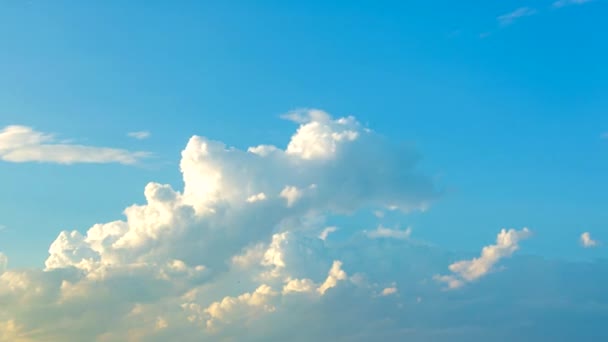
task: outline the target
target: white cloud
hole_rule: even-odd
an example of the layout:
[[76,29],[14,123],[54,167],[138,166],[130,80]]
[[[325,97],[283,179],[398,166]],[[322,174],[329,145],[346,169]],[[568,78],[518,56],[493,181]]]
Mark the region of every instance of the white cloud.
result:
[[338,261],[334,261],[332,267],[329,272],[327,279],[325,281],[317,290],[320,294],[325,294],[326,291],[336,286],[337,286],[338,282],[347,279],[347,274],[342,269],[342,262]]
[[126,133],[128,134],[126,135],[135,139],[142,140],[149,138],[151,135],[152,134],[148,131],[136,131],[132,132]]
[[552,6],[556,8],[560,8],[571,5],[581,5],[589,3],[593,1],[594,0],[558,0],[553,3]]
[[580,241],[581,245],[585,248],[591,248],[595,247],[599,245],[599,242],[591,238],[591,236],[589,232],[583,232],[580,237]]
[[503,258],[510,257],[519,247],[519,241],[526,239],[530,236],[530,231],[526,227],[519,231],[512,229],[507,230],[502,229],[498,235],[496,240],[496,244],[487,246],[483,248],[480,257],[469,260],[464,260],[456,262],[450,265],[449,268],[453,275],[441,276],[437,276],[436,279],[447,284],[449,288],[456,288],[460,287],[466,283],[474,281],[484,276],[492,270],[495,264]]
[[249,196],[246,201],[250,203],[266,200],[266,195],[262,192],[259,193],[254,195]]
[[398,290],[396,287],[386,287],[388,288],[384,288],[381,293],[381,296],[388,296],[392,295],[397,294]]
[[133,152],[122,149],[81,145],[58,142],[53,135],[36,131],[29,127],[23,126],[8,126],[0,131],[0,159],[9,162],[21,163],[26,162],[43,162],[64,164],[85,163],[117,163],[130,165],[136,163],[150,154],[146,152]]
[[310,293],[314,291],[317,285],[310,279],[288,279],[286,283],[283,288],[283,294],[288,294],[293,292],[302,293]]
[[[520,312],[529,312],[536,317],[546,316],[525,306],[537,300],[551,302],[553,313],[584,313],[585,306],[562,309],[552,303],[599,303],[601,308],[604,289],[594,276],[607,274],[604,264],[595,264],[589,273],[577,274],[585,293],[541,291],[546,279],[557,279],[547,264],[524,261],[497,276],[499,285],[516,283],[520,286],[479,289],[446,294],[429,278],[446,268],[450,260],[444,251],[403,238],[406,231],[388,229],[372,240],[360,228],[359,218],[373,210],[397,209],[390,217],[425,208],[439,196],[432,181],[415,170],[418,159],[412,150],[393,146],[377,134],[360,126],[354,119],[331,119],[326,113],[298,112],[299,129],[291,140],[297,140],[298,149],[291,152],[275,147],[254,148],[243,151],[195,135],[183,151],[180,166],[184,181],[183,192],[169,186],[150,182],[144,189],[145,203],[126,207],[123,220],[94,224],[85,232],[61,232],[50,247],[44,270],[5,270],[0,275],[0,340],[81,341],[83,336],[96,341],[262,341],[357,341],[373,340],[454,341],[508,339],[522,324]],[[489,246],[480,259],[489,265],[512,252],[524,233],[508,231],[500,236],[496,246]],[[286,185],[296,187],[303,195],[289,208],[285,198],[278,196]],[[341,235],[322,241],[318,233],[340,221]],[[479,266],[468,266],[450,276],[461,279]],[[555,321],[544,321],[538,327],[557,326],[550,331],[562,333],[563,325],[554,325]],[[249,203],[246,198],[259,193],[270,194],[265,199]],[[579,340],[589,340],[586,330],[578,333]],[[315,121],[308,131],[301,128]],[[480,327],[473,332],[466,328]]]
[[338,229],[337,227],[333,226],[329,227],[326,227],[318,236],[320,239],[325,241],[329,235],[330,234],[337,231]]
[[411,228],[408,227],[407,229],[403,230],[386,228],[380,225],[375,230],[367,232],[367,236],[372,239],[386,238],[399,239],[408,239],[411,234]]
[[531,16],[537,14],[537,12],[535,9],[527,7],[521,7],[511,12],[497,17],[499,23],[504,26],[511,24],[515,21],[521,18]]
[[280,196],[286,199],[288,207],[292,207],[296,202],[297,200],[301,198],[303,194],[301,190],[294,186],[287,186],[280,192]]
[[[316,235],[326,226],[323,217],[379,208],[390,208],[407,212],[426,208],[439,195],[430,179],[415,170],[418,158],[411,150],[392,146],[375,133],[362,127],[354,118],[332,119],[327,113],[298,111],[300,126],[284,150],[271,146],[260,146],[241,151],[198,136],[192,137],[183,152],[180,164],[185,188],[180,192],[167,185],[149,183],[144,190],[146,204],[126,207],[124,220],[95,224],[85,233],[62,231],[50,247],[45,270],[5,271],[0,277],[0,303],[8,309],[0,313],[0,321],[28,332],[35,331],[42,340],[74,341],[84,331],[100,340],[152,339],[156,336],[184,336],[182,340],[198,340],[198,336],[220,336],[228,332],[223,327],[255,321],[254,317],[281,310],[281,301],[298,301],[298,295],[307,294],[319,305],[342,284],[353,287],[338,258],[330,256],[328,246]],[[10,129],[11,134],[3,137],[4,153],[7,146],[54,146],[52,137],[26,129]],[[87,306],[94,314],[82,316],[77,308]]]

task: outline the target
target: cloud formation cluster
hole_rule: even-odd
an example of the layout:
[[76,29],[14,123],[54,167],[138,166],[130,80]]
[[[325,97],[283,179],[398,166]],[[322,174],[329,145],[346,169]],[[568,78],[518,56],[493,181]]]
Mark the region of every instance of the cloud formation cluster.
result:
[[[197,136],[191,138],[182,153],[180,165],[184,181],[183,191],[174,190],[170,185],[150,183],[144,188],[146,203],[125,208],[124,220],[95,224],[85,232],[63,230],[51,245],[44,270],[7,270],[7,259],[0,253],[0,341],[234,341],[332,341],[411,340],[415,341],[532,340],[513,335],[524,331],[513,327],[527,322],[517,317],[520,312],[539,313],[538,308],[528,307],[530,300],[545,301],[570,313],[574,304],[582,318],[590,309],[605,315],[605,309],[557,301],[565,298],[608,303],[592,281],[583,296],[562,290],[542,293],[536,285],[504,291],[505,280],[500,272],[488,275],[498,262],[516,252],[520,241],[529,236],[529,230],[501,230],[495,244],[484,248],[479,258],[451,263],[451,280],[471,284],[456,291],[442,291],[442,284],[432,277],[445,271],[453,256],[434,247],[411,240],[412,229],[385,228],[376,212],[390,210],[406,213],[425,210],[441,195],[434,183],[415,169],[419,158],[412,150],[391,144],[350,117],[334,119],[320,110],[291,112],[287,117],[300,125],[285,148],[261,144],[243,151]],[[517,271],[536,264],[528,262],[508,268],[514,284],[523,284],[526,277]],[[371,231],[356,219],[365,213],[378,220]],[[523,299],[522,305],[512,301],[507,306],[497,292]],[[528,331],[527,338],[542,330],[550,320]],[[489,290],[482,282],[474,282],[484,276],[495,285]],[[480,319],[479,309],[491,307],[503,308],[485,313]],[[495,322],[508,316],[504,327],[494,328]],[[336,217],[343,219],[338,226],[327,222]],[[608,267],[602,264],[593,267],[603,273]],[[538,269],[550,269],[541,261]]]
[[[418,159],[413,152],[389,145],[377,134],[362,126],[352,117],[333,119],[321,110],[293,112],[288,117],[301,125],[285,149],[268,145],[257,146],[241,151],[198,136],[192,137],[182,153],[181,168],[184,181],[184,191],[177,191],[168,185],[149,183],[145,189],[146,204],[132,206],[123,211],[127,219],[94,225],[86,233],[63,231],[51,245],[44,271],[5,271],[6,257],[1,258],[0,298],[4,307],[11,308],[1,313],[0,321],[13,331],[35,329],[51,339],[75,339],[66,332],[85,325],[101,339],[119,340],[187,324],[198,333],[219,333],[221,326],[275,311],[283,297],[296,294],[321,298],[342,282],[351,282],[340,261],[331,258],[318,235],[325,231],[324,238],[333,231],[322,225],[324,216],[354,213],[364,208],[389,208],[406,212],[425,209],[439,194],[430,179],[414,170]],[[105,150],[106,154],[91,147],[55,144],[52,137],[24,127],[11,126],[2,132],[2,158],[14,161],[43,160],[67,163],[74,162],[110,160],[126,163],[134,162],[137,157],[125,151]],[[109,327],[118,323],[110,317],[149,321],[150,330],[137,323],[138,331],[122,331]],[[113,314],[102,320],[78,314],[79,308],[86,304],[91,310]],[[46,322],[40,315],[43,310],[62,312],[65,322]],[[161,315],[161,307],[169,307],[171,314]],[[152,312],[158,312],[158,317],[146,317]]]

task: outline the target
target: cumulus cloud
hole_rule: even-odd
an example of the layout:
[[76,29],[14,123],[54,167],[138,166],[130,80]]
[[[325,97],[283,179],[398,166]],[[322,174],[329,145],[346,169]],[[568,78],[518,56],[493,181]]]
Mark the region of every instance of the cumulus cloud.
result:
[[252,195],[247,198],[247,202],[251,203],[259,201],[262,201],[266,199],[266,195],[262,192],[259,193],[254,195]]
[[[102,340],[119,340],[143,336],[154,331],[160,334],[190,331],[190,339],[199,334],[221,334],[222,326],[240,322],[242,317],[272,312],[274,307],[294,295],[306,293],[320,299],[345,282],[352,285],[340,259],[332,257],[318,236],[327,215],[341,215],[374,208],[389,208],[407,212],[426,209],[441,194],[429,178],[415,169],[419,157],[411,149],[392,145],[376,133],[362,126],[352,117],[335,119],[321,110],[291,112],[288,117],[300,125],[284,149],[267,145],[255,146],[243,151],[197,136],[192,137],[183,151],[180,166],[185,184],[181,192],[168,185],[149,183],[144,190],[146,204],[129,206],[124,212],[125,219],[92,225],[88,231],[63,231],[51,245],[44,270],[5,271],[0,282],[0,302],[9,309],[0,315],[0,322],[28,330],[34,329],[50,340],[75,340],[70,333],[82,328]],[[74,145],[56,144],[53,137],[22,127],[11,127],[3,132],[1,145],[4,158],[27,160],[25,151],[58,149],[69,152],[68,156],[44,157],[51,161],[74,162],[93,161],[77,154],[85,150],[88,158],[101,158],[94,148]],[[104,313],[104,318],[78,315],[76,307],[85,303],[93,311]],[[140,329],[109,329],[121,321],[138,320]],[[138,157],[124,152],[118,160],[125,163],[135,162]],[[51,322],[45,312],[61,312],[62,322]]]
[[583,232],[580,237],[580,241],[581,245],[585,248],[591,248],[595,247],[599,245],[599,242],[593,239],[592,238],[590,233],[588,232]]
[[[603,319],[602,307],[578,303],[606,303],[603,282],[584,276],[608,274],[608,266],[597,263],[587,269],[577,264],[564,271],[566,275],[578,270],[583,291],[544,291],[542,279],[563,279],[548,263],[527,260],[492,278],[472,283],[462,291],[443,292],[440,285],[430,280],[453,260],[445,251],[405,238],[407,230],[377,229],[375,239],[360,229],[358,218],[375,210],[398,210],[390,216],[426,209],[441,195],[429,177],[415,170],[419,158],[411,149],[393,145],[352,118],[335,119],[320,111],[296,111],[288,117],[300,125],[284,149],[266,145],[240,150],[195,135],[183,150],[180,166],[184,181],[183,190],[152,182],[144,188],[145,202],[124,209],[124,219],[92,225],[87,231],[61,231],[50,247],[44,269],[4,269],[0,274],[0,340],[81,341],[83,337],[98,341],[285,341],[328,341],[411,340],[416,341],[527,340],[516,335],[527,322],[521,319],[523,312],[535,317],[542,316],[531,301],[545,301],[555,308],[552,312],[574,315],[573,320],[592,314]],[[452,276],[463,281],[478,279],[500,259],[513,253],[526,231],[502,231],[495,246],[485,247],[481,257],[452,268]],[[588,338],[585,331],[570,336],[549,318],[540,321],[527,336],[543,336],[549,325],[562,336]],[[340,229],[340,233],[327,240],[330,228]],[[298,190],[296,199],[286,191],[290,186]],[[595,338],[601,338],[602,330],[593,330]],[[577,299],[565,304],[562,298]],[[536,278],[528,284],[529,274]]]
[[537,14],[537,12],[535,9],[528,7],[520,7],[513,11],[499,16],[498,15],[497,19],[500,25],[504,26],[512,24],[515,21],[521,18],[531,16]]
[[553,3],[552,6],[556,8],[560,8],[571,5],[581,5],[589,3],[595,0],[558,0]]
[[510,230],[502,229],[496,239],[496,244],[483,247],[480,257],[469,260],[464,260],[456,262],[450,265],[449,270],[453,273],[450,275],[441,275],[436,277],[437,280],[446,283],[449,288],[457,288],[463,286],[465,283],[474,281],[484,276],[493,270],[494,265],[503,258],[510,257],[514,252],[518,250],[520,241],[526,239],[530,236],[530,232],[526,227],[521,230],[509,229]]
[[131,132],[127,133],[127,136],[139,140],[143,140],[149,138],[151,135],[152,134],[148,131],[133,131],[135,132]]
[[59,142],[53,135],[36,131],[30,127],[22,126],[8,126],[0,130],[0,160],[17,163],[30,162],[40,162],[66,164],[83,163],[117,163],[129,165],[134,164],[150,154],[146,152],[134,152],[122,149],[89,146]]
[[398,290],[396,287],[386,287],[388,288],[384,288],[381,293],[381,296],[388,296],[392,295],[397,294]]
[[287,206],[289,207],[293,206],[296,202],[303,194],[301,190],[294,186],[287,186],[281,191],[280,196],[283,197],[287,202]]

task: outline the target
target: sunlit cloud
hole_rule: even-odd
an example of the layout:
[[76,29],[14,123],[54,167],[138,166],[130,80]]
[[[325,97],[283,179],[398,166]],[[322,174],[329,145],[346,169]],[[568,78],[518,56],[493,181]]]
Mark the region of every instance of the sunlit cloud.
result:
[[54,135],[40,132],[26,126],[18,126],[12,125],[0,130],[0,160],[17,163],[35,162],[65,164],[86,163],[118,163],[128,165],[135,164],[142,159],[151,155],[147,152],[134,152],[123,149],[74,144],[58,141]]

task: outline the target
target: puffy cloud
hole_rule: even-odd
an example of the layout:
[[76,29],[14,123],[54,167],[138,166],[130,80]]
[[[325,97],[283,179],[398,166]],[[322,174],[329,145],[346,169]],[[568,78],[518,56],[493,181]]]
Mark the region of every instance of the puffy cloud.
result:
[[226,297],[220,301],[213,303],[203,311],[210,317],[206,322],[207,327],[213,329],[221,320],[225,323],[229,323],[235,320],[243,321],[245,319],[254,317],[260,314],[259,311],[266,312],[271,312],[275,310],[274,306],[269,304],[270,299],[277,294],[270,286],[263,284],[258,287],[253,293],[245,293],[237,297]]
[[599,245],[599,242],[591,238],[591,236],[589,232],[583,232],[580,237],[580,241],[581,245],[585,248],[591,248],[595,247]]
[[287,186],[281,191],[280,196],[282,197],[287,201],[287,205],[288,207],[292,207],[301,196],[302,198],[302,191],[297,188],[298,187],[292,186]]
[[289,279],[283,288],[283,294],[287,294],[293,292],[299,292],[310,293],[314,291],[317,285],[310,279]]
[[332,267],[329,272],[327,279],[325,281],[317,290],[319,293],[324,294],[327,290],[337,286],[338,282],[347,278],[347,274],[341,268],[343,263],[339,261],[334,261]]
[[[175,332],[176,326],[186,332],[193,311],[198,310],[205,322],[229,324],[223,317],[229,317],[230,307],[237,306],[236,313],[257,307],[259,296],[269,299],[305,292],[323,297],[349,278],[338,258],[333,257],[318,235],[326,215],[339,215],[369,208],[396,208],[405,212],[424,209],[440,195],[430,179],[416,170],[417,155],[407,148],[395,147],[351,117],[334,119],[324,112],[312,110],[291,113],[289,118],[301,124],[284,150],[273,146],[258,146],[241,151],[198,136],[192,137],[183,151],[180,165],[184,182],[183,192],[168,185],[149,183],[144,190],[146,204],[129,206],[124,212],[125,220],[96,224],[85,232],[62,231],[50,247],[44,271],[7,271],[3,273],[0,285],[4,307],[10,308],[0,320],[15,322],[16,326],[41,331],[50,339],[74,340],[70,334],[80,327],[105,340],[148,335],[148,331]],[[73,153],[80,148],[73,145],[54,144],[54,138],[27,128],[14,127],[2,132],[2,156],[26,149],[66,148]],[[70,329],[66,323],[52,324],[41,317],[42,310],[53,312],[67,311],[61,318],[77,320]],[[108,328],[122,319],[145,324],[147,328],[112,333]],[[78,305],[86,305],[104,315],[104,320],[76,315]],[[62,162],[84,161],[74,156]],[[162,314],[162,307],[171,309],[168,315]]]
[[456,288],[460,287],[466,283],[474,281],[484,276],[493,269],[494,265],[502,258],[509,257],[519,248],[519,242],[529,237],[531,232],[525,227],[521,230],[509,229],[510,230],[502,229],[496,239],[496,244],[487,246],[483,248],[480,257],[469,260],[464,260],[456,262],[450,265],[449,270],[454,274],[445,276],[437,276],[436,279],[447,284],[449,288]]
[[[352,118],[334,119],[320,111],[297,111],[288,116],[301,125],[284,149],[263,145],[242,151],[195,135],[183,150],[180,165],[184,181],[183,190],[152,182],[144,188],[145,202],[124,209],[125,219],[92,225],[87,231],[61,232],[51,245],[44,269],[0,271],[0,340],[69,341],[95,340],[100,341],[253,341],[310,340],[361,341],[373,340],[456,341],[479,340],[533,340],[549,327],[567,337],[590,337],[583,332],[568,334],[567,328],[544,316],[522,339],[522,312],[540,316],[544,313],[531,305],[540,301],[571,318],[605,317],[606,292],[592,276],[608,274],[606,264],[570,265],[563,271],[547,261],[509,260],[516,263],[506,271],[455,292],[444,292],[431,278],[447,266],[453,257],[435,247],[405,238],[407,230],[376,229],[376,239],[360,229],[359,214],[379,210],[398,210],[403,213],[427,208],[440,194],[428,177],[415,170],[418,158],[410,149],[394,146]],[[495,246],[485,247],[481,257],[453,269],[451,276],[467,283],[467,277],[478,277],[500,259],[513,253],[524,231],[503,231]],[[287,187],[294,187],[302,194],[291,204],[280,194]],[[577,273],[580,289],[565,288],[564,274]],[[333,227],[341,232],[327,239]],[[506,289],[505,277],[514,277]],[[594,330],[596,338],[601,338],[602,330]]]
[[29,127],[15,125],[6,127],[0,131],[0,159],[9,162],[21,163],[24,162],[43,162],[64,164],[85,163],[107,163],[134,164],[150,154],[146,152],[133,152],[122,149],[89,146],[58,142],[53,135],[36,131]]
[[266,199],[266,195],[262,192],[259,193],[254,195],[252,195],[247,198],[247,202],[251,203],[259,201],[262,201]]
[[149,138],[151,135],[151,133],[147,131],[133,131],[135,132],[131,132],[127,133],[127,137],[128,136],[138,140],[143,140]]
[[386,287],[388,288],[384,288],[381,293],[381,296],[388,296],[392,295],[397,294],[398,290],[396,287]]

